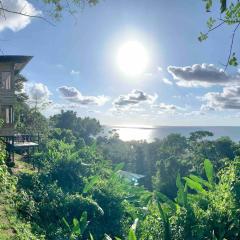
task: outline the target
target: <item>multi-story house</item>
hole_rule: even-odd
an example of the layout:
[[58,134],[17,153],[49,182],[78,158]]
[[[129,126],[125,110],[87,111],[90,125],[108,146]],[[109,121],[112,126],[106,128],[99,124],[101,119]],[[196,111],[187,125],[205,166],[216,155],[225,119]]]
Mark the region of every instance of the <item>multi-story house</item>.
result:
[[0,135],[2,137],[13,136],[15,132],[14,131],[14,113],[15,91],[15,77],[25,66],[31,59],[33,57],[29,56],[12,56],[2,55],[4,56],[0,56],[0,120],[1,118]]

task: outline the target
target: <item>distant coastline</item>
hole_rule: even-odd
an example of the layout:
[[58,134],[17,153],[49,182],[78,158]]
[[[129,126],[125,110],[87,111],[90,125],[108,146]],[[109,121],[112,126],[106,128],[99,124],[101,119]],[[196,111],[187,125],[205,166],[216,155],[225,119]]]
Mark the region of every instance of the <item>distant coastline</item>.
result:
[[120,128],[130,128],[147,129],[152,129],[163,128],[167,127],[166,128],[170,127],[175,128],[201,128],[208,127],[206,128],[213,127],[231,127],[235,128],[236,127],[240,127],[240,125],[238,126],[224,125],[220,126],[222,125],[208,125],[204,126],[198,125],[187,126],[183,125],[166,125],[152,126],[148,126],[144,127],[140,126],[136,126],[132,125],[133,126],[121,125],[103,125],[103,127]]
[[221,137],[230,137],[234,141],[240,141],[240,126],[133,126],[115,125],[109,126],[105,125],[104,128],[106,133],[111,130],[115,130],[119,134],[119,138],[124,141],[132,141],[136,140],[137,141],[143,140],[148,142],[152,142],[156,139],[162,139],[170,134],[175,133],[180,134],[187,137],[191,132],[198,131],[209,131],[214,134],[213,139]]

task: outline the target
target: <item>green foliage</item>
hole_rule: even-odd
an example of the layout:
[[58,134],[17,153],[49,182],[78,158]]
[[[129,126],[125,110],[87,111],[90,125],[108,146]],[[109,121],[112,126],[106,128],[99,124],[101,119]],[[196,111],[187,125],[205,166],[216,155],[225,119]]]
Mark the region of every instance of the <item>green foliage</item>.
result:
[[210,184],[213,185],[214,183],[214,174],[213,165],[207,158],[204,162],[204,167],[207,178]]
[[[239,161],[236,157],[239,153],[239,144],[226,137],[212,140],[213,133],[205,131],[198,131],[190,134],[189,138],[176,134],[172,134],[162,140],[157,140],[153,143],[139,142],[123,142],[115,135],[108,138],[101,137],[95,138],[101,128],[97,120],[86,118],[78,118],[75,112],[67,111],[56,115],[51,118],[51,129],[46,131],[45,137],[40,149],[29,160],[38,171],[24,172],[18,173],[17,180],[9,174],[6,167],[0,168],[0,190],[17,193],[11,196],[15,204],[15,208],[21,218],[32,224],[26,226],[27,232],[21,236],[28,236],[33,233],[37,240],[45,237],[50,240],[85,239],[125,239],[131,240],[142,239],[172,239],[176,240],[195,239],[238,239],[239,219],[239,208],[240,184]],[[138,184],[144,184],[147,189],[130,184],[123,178],[119,176],[118,171],[122,169],[144,175],[144,180]],[[48,121],[39,121],[39,128],[46,126],[48,130]],[[140,219],[136,230],[137,221],[129,228],[135,219]],[[29,130],[34,121],[29,121]],[[41,115],[35,111],[37,116],[41,119]],[[25,125],[23,129],[28,129]],[[213,24],[212,20],[209,25]]]
[[208,36],[207,34],[200,32],[200,34],[198,38],[199,41],[201,42],[207,40]]
[[[77,117],[76,112],[70,111],[61,111],[61,113],[55,115],[50,118],[50,122],[52,127],[61,129],[62,131],[64,130],[70,130],[78,142],[81,139],[83,139],[85,143],[90,144],[92,143],[93,137],[100,133],[101,129],[100,123],[95,119],[87,118],[89,117],[83,118]],[[55,132],[57,131],[56,129]],[[69,131],[68,132],[69,135]]]
[[236,55],[234,52],[229,60],[229,65],[234,66],[238,66],[238,62],[236,56]]
[[[224,25],[233,26],[235,26],[232,33],[232,38],[230,44],[230,48],[225,69],[226,69],[228,65],[233,66],[238,66],[238,60],[234,51],[232,54],[234,40],[236,31],[237,31],[240,25],[240,5],[239,1],[231,1],[223,0],[215,1],[215,2],[211,0],[203,0],[204,3],[205,1],[205,6],[206,12],[211,12],[211,11],[213,7],[213,3],[219,2],[219,13],[220,17],[215,19],[216,18],[210,17],[207,22],[208,31],[205,33],[200,32],[200,37],[199,35],[198,39],[200,42],[205,40],[207,39],[210,32]],[[214,16],[217,14],[213,14]]]
[[58,19],[62,17],[62,13],[65,11],[69,12],[70,14],[74,14],[77,10],[78,8],[82,8],[86,5],[92,6],[96,5],[99,1],[100,0],[71,0],[66,3],[64,0],[42,0],[42,2],[50,6],[52,11],[51,10],[51,15],[54,19]]
[[205,3],[205,7],[207,12],[209,12],[211,8],[213,3],[212,0],[203,0]]
[[83,212],[79,220],[76,218],[73,219],[72,223],[72,227],[69,225],[65,218],[63,218],[63,221],[65,225],[66,225],[69,230],[70,233],[69,240],[73,240],[82,239],[84,233],[89,223],[89,221],[87,219],[87,211]]

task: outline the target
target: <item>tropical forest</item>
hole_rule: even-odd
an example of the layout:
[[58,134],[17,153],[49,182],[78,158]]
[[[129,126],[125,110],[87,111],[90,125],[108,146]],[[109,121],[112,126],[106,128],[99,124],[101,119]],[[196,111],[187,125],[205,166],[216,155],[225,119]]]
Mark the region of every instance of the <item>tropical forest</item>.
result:
[[[0,5],[0,204],[0,240],[240,240],[240,128],[239,122],[240,96],[238,60],[238,46],[240,19],[240,2],[227,0],[187,0],[183,1],[143,0],[104,1],[86,0],[1,0]],[[105,54],[106,48],[113,56],[115,46],[118,50],[115,61]],[[158,49],[159,59],[153,52]],[[195,61],[212,62],[199,64]],[[160,28],[162,35],[156,35]],[[120,25],[124,31],[119,33]]]

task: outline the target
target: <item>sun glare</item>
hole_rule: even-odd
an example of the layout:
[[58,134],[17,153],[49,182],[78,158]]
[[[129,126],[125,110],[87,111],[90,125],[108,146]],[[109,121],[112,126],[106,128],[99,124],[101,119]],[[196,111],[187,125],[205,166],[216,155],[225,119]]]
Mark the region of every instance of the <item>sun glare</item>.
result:
[[142,44],[140,42],[136,41],[130,41],[125,43],[119,48],[117,56],[117,62],[122,72],[123,72],[127,75],[132,76],[136,76],[140,75],[144,73],[147,67],[148,63],[148,55],[146,50]]

